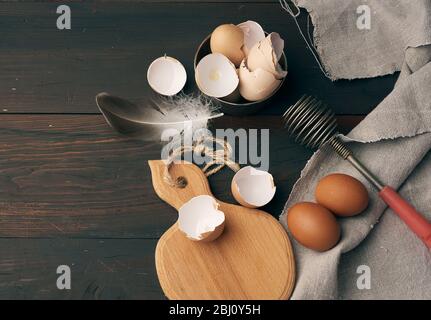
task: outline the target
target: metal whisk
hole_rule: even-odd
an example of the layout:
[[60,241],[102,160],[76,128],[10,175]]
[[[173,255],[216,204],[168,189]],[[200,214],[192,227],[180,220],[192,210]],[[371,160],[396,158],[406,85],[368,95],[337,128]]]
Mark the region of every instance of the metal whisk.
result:
[[361,163],[355,158],[352,152],[337,136],[337,123],[334,113],[320,101],[310,96],[303,96],[300,100],[286,110],[282,117],[284,125],[295,141],[310,148],[318,148],[327,142],[343,159],[347,160],[379,191],[379,195],[394,212],[409,226],[412,231],[416,233],[429,248],[431,248],[431,223],[426,220],[418,211],[399,195],[392,187],[386,186]]

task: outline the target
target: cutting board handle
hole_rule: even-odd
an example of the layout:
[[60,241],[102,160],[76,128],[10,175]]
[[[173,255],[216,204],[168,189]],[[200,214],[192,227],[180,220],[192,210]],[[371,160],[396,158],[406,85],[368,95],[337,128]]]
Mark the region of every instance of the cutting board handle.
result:
[[166,165],[162,160],[149,160],[148,163],[151,171],[153,187],[160,198],[178,210],[181,206],[192,198],[199,195],[212,195],[208,182],[206,177],[199,167],[191,163],[185,162],[181,162],[181,165],[174,164],[170,167],[169,172],[174,182],[180,177],[184,178],[186,184],[183,188],[171,185],[164,180]]

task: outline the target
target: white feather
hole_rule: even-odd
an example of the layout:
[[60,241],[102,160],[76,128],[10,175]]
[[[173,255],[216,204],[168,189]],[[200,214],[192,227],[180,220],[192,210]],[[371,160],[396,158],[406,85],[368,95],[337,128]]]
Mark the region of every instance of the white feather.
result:
[[222,116],[224,114],[217,112],[218,108],[210,99],[200,95],[188,95],[182,94],[171,97],[162,97],[140,105],[134,104],[124,99],[110,95],[106,93],[101,93],[96,96],[96,101],[98,106],[108,123],[119,132],[139,137],[144,140],[160,141],[161,137],[168,131],[173,132],[184,132],[185,127],[195,131],[207,127],[209,120]]

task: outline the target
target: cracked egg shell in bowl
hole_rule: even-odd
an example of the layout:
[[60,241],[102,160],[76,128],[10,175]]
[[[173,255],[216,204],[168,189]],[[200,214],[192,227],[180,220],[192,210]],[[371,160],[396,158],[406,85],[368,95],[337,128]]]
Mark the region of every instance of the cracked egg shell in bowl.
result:
[[[223,98],[211,97],[219,103],[221,107],[221,111],[226,114],[239,116],[253,114],[257,112],[266,106],[269,106],[274,97],[286,81],[286,77],[281,78],[278,87],[268,96],[266,98],[255,101],[248,101],[244,98],[240,98],[235,100],[230,98],[227,100]],[[199,46],[195,55],[194,62],[195,71],[199,63],[203,58],[211,53],[211,49],[210,44],[211,35],[210,33]],[[282,70],[287,71],[287,60],[284,52],[282,52],[279,62],[280,67]]]

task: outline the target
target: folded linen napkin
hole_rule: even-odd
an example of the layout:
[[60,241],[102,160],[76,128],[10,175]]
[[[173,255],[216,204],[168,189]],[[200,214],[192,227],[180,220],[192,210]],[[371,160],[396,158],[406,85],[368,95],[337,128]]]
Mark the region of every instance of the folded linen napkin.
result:
[[[300,178],[295,185],[280,218],[281,223],[287,228],[286,221],[287,210],[298,201],[314,201],[314,190],[318,181],[327,174],[337,172],[349,174],[361,180],[370,192],[370,205],[365,212],[357,216],[339,220],[342,228],[342,238],[335,248],[323,253],[318,253],[305,248],[293,240],[298,271],[296,287],[292,295],[292,299],[431,299],[431,253],[425,246],[384,203],[370,185],[348,162],[343,160],[327,145],[314,154],[303,170]],[[429,219],[431,218],[431,125],[431,46],[422,46],[417,48],[410,47],[406,49],[404,61],[398,64],[402,71],[394,89],[362,122],[343,139],[359,159],[386,184],[399,189],[401,194]],[[371,288],[358,287],[357,282],[362,273],[361,265],[369,267]],[[357,65],[373,66],[371,59],[361,56],[356,61]],[[363,74],[372,77],[375,73],[371,69]],[[316,1],[319,9],[327,1]],[[391,69],[381,69],[379,74],[391,72]],[[357,78],[356,65],[351,74]],[[311,6],[306,0],[299,0],[300,3],[307,3]],[[359,1],[346,1],[351,4]],[[376,3],[369,0],[368,5]],[[431,35],[430,25],[427,32]],[[427,44],[428,39],[421,39]],[[403,1],[390,1],[398,3]],[[429,4],[425,9],[430,9]]]
[[406,48],[417,47],[431,43],[431,1],[427,0],[408,1],[404,0],[292,0],[299,6],[304,8],[309,12],[314,28],[314,43],[321,59],[331,79],[344,79],[365,78],[388,74],[399,71],[403,63]]

